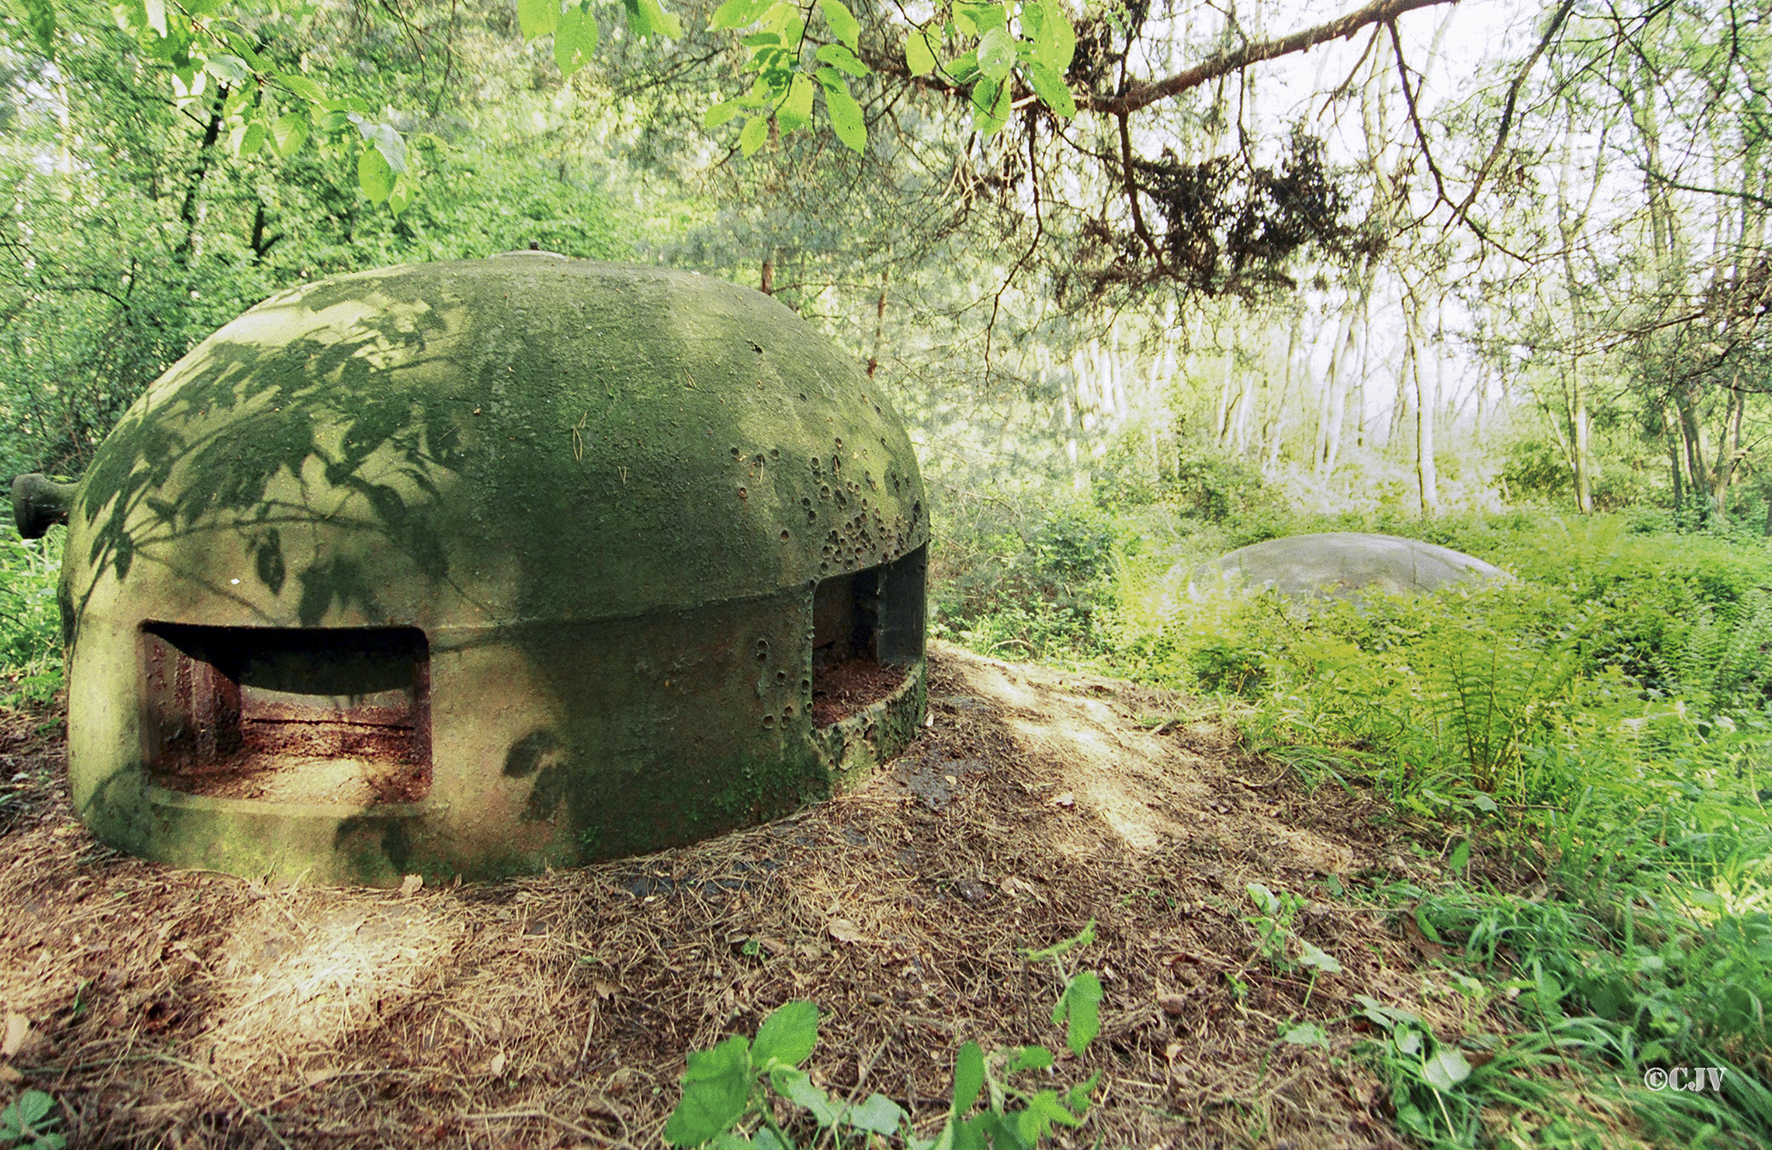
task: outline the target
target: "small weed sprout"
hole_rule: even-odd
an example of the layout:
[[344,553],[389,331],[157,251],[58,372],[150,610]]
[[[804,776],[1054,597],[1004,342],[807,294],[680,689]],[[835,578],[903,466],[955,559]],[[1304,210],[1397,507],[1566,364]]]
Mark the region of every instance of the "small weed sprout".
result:
[[54,1114],[55,1102],[49,1094],[36,1090],[25,1090],[0,1113],[0,1146],[12,1150],[62,1150],[66,1145],[66,1136],[53,1130],[60,1122],[60,1117]]

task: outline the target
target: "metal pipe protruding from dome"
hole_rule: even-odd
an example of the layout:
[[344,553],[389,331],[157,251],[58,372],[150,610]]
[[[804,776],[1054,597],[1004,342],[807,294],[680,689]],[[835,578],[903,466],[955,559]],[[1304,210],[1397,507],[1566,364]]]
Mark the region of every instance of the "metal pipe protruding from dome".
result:
[[39,472],[17,476],[12,482],[11,497],[15,523],[20,535],[27,539],[42,538],[52,524],[67,524],[76,489],[76,484],[55,482]]

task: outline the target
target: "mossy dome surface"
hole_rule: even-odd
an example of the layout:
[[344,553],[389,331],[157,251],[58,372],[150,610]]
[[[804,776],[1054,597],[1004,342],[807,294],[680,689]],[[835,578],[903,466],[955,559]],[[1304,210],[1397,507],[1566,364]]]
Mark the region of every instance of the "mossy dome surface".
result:
[[665,608],[758,595],[790,584],[882,563],[923,543],[928,531],[919,472],[903,427],[855,366],[774,299],[743,287],[691,274],[521,253],[486,260],[401,267],[315,282],[270,298],[217,332],[160,379],[123,419],[78,489],[66,591],[76,612],[104,611],[117,593],[153,599],[155,617],[257,626],[480,625],[636,616]]
[[[906,432],[856,365],[769,296],[697,275],[523,253],[481,261],[403,267],[321,281],[272,297],[217,332],[155,382],[101,447],[74,495],[61,587],[68,638],[69,774],[75,809],[104,842],[168,863],[315,881],[398,883],[403,875],[491,877],[658,850],[782,814],[858,776],[913,737],[923,716],[925,494]],[[846,691],[844,668],[881,688],[840,715],[827,705]]]

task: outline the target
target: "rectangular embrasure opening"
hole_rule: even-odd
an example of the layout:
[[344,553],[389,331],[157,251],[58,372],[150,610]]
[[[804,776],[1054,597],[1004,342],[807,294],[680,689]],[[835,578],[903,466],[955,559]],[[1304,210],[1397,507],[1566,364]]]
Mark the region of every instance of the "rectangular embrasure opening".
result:
[[141,649],[144,757],[151,782],[170,789],[206,796],[300,803],[366,805],[422,800],[431,786],[428,643],[417,628],[297,629],[204,626],[150,622],[141,627]]
[[892,563],[823,580],[815,586],[813,607],[812,710],[815,727],[825,727],[889,696],[904,680],[910,664],[923,657],[925,646],[926,549],[920,548]]

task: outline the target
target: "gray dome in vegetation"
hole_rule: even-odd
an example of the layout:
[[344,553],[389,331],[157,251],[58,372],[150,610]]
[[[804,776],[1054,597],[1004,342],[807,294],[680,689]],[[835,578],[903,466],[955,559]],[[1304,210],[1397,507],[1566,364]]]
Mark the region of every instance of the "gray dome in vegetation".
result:
[[1346,597],[1363,592],[1431,592],[1449,584],[1473,580],[1509,580],[1513,577],[1488,563],[1449,548],[1417,540],[1381,534],[1338,532],[1299,535],[1269,540],[1244,547],[1194,568],[1187,583],[1191,596],[1223,591],[1272,589],[1289,596]]

